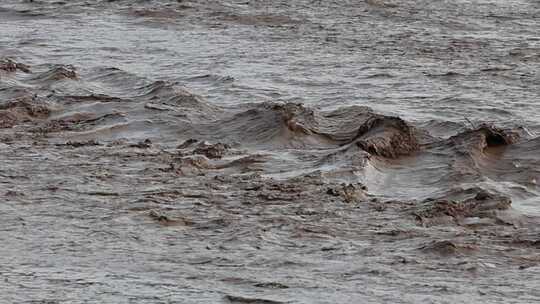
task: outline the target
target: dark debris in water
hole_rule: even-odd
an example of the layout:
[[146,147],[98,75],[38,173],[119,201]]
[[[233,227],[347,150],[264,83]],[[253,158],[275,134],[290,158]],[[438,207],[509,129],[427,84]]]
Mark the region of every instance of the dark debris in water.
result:
[[413,213],[422,225],[427,226],[438,223],[436,222],[445,217],[449,218],[457,224],[461,223],[468,218],[484,218],[496,220],[500,212],[510,209],[512,201],[507,197],[499,194],[492,194],[482,189],[478,189],[474,196],[463,200],[453,200],[449,194],[449,198],[428,199],[416,206]]
[[271,300],[258,298],[252,298],[239,296],[227,295],[226,294],[225,299],[231,303],[235,303],[254,304],[280,304],[287,303],[287,302]]
[[0,70],[2,70],[8,72],[13,72],[20,71],[26,73],[30,73],[30,66],[20,63],[8,58],[0,58]]

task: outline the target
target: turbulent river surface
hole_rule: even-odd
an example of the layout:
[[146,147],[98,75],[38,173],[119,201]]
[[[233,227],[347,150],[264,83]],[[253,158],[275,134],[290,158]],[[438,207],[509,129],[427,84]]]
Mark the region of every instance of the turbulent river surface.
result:
[[534,303],[540,301],[540,4],[537,0],[468,0],[446,1],[406,0],[173,1],[157,0],[97,0],[91,1],[1,0],[0,13],[0,303]]

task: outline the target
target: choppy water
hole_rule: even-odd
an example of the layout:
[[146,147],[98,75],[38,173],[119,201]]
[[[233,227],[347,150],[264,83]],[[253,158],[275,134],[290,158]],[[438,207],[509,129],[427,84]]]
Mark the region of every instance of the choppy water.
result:
[[540,181],[540,4],[536,1],[120,1],[27,1],[5,0],[0,3],[0,190],[1,292],[5,303],[314,303],[385,302],[400,303],[509,302],[531,303],[539,300]]

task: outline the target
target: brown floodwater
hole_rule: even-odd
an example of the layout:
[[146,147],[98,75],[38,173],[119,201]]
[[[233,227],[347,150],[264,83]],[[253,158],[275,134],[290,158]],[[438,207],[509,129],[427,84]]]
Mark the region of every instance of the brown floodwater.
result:
[[98,0],[94,1],[2,0],[0,8],[0,303],[534,303],[540,300],[540,4],[536,1],[424,1],[418,0],[314,1],[232,1]]

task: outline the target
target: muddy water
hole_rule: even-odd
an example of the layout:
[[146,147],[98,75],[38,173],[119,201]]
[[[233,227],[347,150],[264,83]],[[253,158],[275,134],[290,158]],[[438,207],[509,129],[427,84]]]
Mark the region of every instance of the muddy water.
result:
[[33,1],[5,0],[0,3],[0,237],[0,302],[11,303],[412,303],[532,303],[540,300],[540,218],[540,98],[540,5],[534,1],[180,1]]

